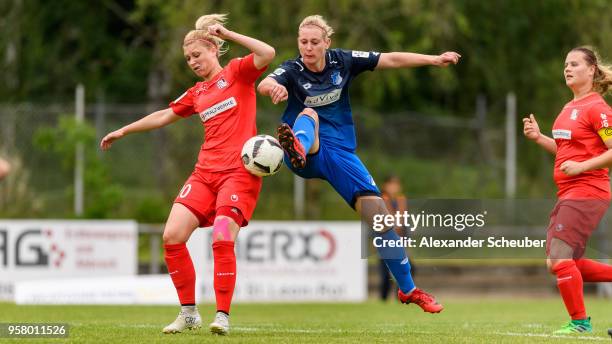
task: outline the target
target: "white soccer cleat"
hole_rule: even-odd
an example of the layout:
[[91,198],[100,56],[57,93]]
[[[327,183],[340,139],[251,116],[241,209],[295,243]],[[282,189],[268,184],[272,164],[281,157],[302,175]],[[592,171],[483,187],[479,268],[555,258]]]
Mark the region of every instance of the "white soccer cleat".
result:
[[229,333],[229,315],[226,314],[222,312],[217,312],[214,320],[209,326],[211,333],[221,335],[225,335]]
[[201,328],[202,322],[201,318],[195,306],[192,310],[188,310],[182,309],[177,317],[174,322],[170,324],[163,329],[163,333],[170,334],[179,333],[186,329],[193,330]]

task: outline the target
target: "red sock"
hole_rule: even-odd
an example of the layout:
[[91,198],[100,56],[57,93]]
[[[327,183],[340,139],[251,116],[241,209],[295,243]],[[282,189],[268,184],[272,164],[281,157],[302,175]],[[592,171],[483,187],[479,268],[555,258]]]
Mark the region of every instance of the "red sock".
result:
[[235,286],[236,278],[236,260],[233,241],[217,241],[212,244],[214,260],[214,286],[218,311],[222,311],[229,314],[229,312]]
[[612,265],[601,263],[593,260],[587,259],[579,259],[575,261],[576,265],[582,275],[583,280],[586,282],[612,282]]
[[195,271],[190,255],[185,243],[179,244],[164,244],[165,252],[165,259],[169,273],[177,292],[181,305],[195,304],[195,284],[196,280]]
[[586,318],[586,312],[584,304],[583,291],[583,283],[582,276],[575,263],[572,259],[568,261],[563,261],[554,266],[553,271],[557,277],[557,285],[569,314],[573,320],[584,319]]

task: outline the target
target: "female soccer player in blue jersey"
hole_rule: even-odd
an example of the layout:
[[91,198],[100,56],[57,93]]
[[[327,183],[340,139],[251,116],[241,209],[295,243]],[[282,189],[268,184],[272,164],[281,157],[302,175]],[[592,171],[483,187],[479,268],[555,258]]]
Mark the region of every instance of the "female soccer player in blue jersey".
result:
[[[458,63],[460,55],[454,52],[446,52],[438,56],[401,52],[384,53],[329,49],[333,30],[319,14],[304,18],[299,26],[298,41],[300,57],[285,62],[258,85],[259,94],[271,97],[274,104],[287,100],[287,106],[278,129],[279,140],[286,153],[288,164],[295,174],[305,178],[319,178],[327,180],[349,205],[358,211],[364,219],[372,219],[374,213],[388,213],[379,191],[372,177],[355,153],[356,139],[347,87],[353,78],[365,70],[414,67],[427,65],[444,66]],[[400,287],[398,295],[401,302],[418,304],[425,312],[437,313],[444,309],[432,296],[415,287],[411,274],[409,261],[403,248],[386,248],[378,251]],[[400,237],[393,229],[381,234],[384,240],[396,240]]]

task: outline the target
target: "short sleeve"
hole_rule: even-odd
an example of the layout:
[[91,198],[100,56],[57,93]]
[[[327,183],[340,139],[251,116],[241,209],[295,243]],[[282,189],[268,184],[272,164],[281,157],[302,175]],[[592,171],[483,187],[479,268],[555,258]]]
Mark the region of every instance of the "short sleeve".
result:
[[602,103],[593,106],[589,109],[588,113],[588,117],[589,123],[593,130],[605,141],[612,138],[612,112],[610,107],[606,103]]
[[192,90],[191,88],[185,92],[180,96],[172,102],[169,105],[173,112],[178,115],[182,117],[188,117],[192,115],[196,112],[194,108],[194,100]]
[[254,54],[253,53],[241,58],[235,59],[230,62],[236,73],[239,79],[244,81],[249,84],[254,83],[258,77],[262,75],[267,68],[267,66],[262,67],[261,69],[257,69],[254,64]]
[[355,76],[367,70],[373,71],[377,65],[380,57],[380,53],[372,51],[366,52],[367,51],[347,50],[341,50],[341,55],[342,53],[344,61],[350,61],[351,74]]
[[273,79],[280,84],[286,87],[289,87],[291,78],[290,79],[290,74],[289,61],[286,61],[279,66],[271,73],[267,76]]

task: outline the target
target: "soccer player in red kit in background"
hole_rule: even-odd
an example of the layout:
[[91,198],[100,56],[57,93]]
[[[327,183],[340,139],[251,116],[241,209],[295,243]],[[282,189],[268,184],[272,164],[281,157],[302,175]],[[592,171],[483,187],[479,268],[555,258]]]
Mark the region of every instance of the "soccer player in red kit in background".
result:
[[[215,320],[210,325],[211,332],[226,335],[229,331],[229,314],[236,278],[236,259],[234,249],[234,242],[241,226],[246,226],[254,210],[261,187],[261,178],[247,172],[241,162],[240,153],[244,142],[256,134],[256,111],[255,82],[275,56],[275,50],[268,44],[229,30],[223,26],[227,15],[212,14],[200,17],[196,23],[196,29],[189,32],[184,38],[183,49],[187,63],[196,75],[203,79],[170,104],[168,108],[153,113],[105,136],[101,142],[102,149],[107,150],[114,141],[130,133],[146,131],[162,127],[194,114],[200,115],[204,127],[205,137],[195,168],[175,200],[165,226],[163,237],[167,267],[177,292],[182,308],[175,321],[163,329],[163,333],[174,333],[201,327],[201,319],[195,304],[195,271],[186,244],[192,232],[199,227],[213,226],[214,286],[217,305]],[[223,68],[217,58],[225,52],[223,40],[232,40],[253,52],[242,58],[233,59]]]
[[590,318],[586,314],[583,293],[583,282],[612,282],[612,266],[583,258],[586,242],[604,215],[610,203],[610,182],[608,172],[608,166],[612,165],[612,110],[602,97],[608,92],[612,83],[612,69],[602,64],[593,50],[584,46],[570,51],[566,57],[564,73],[566,85],[573,91],[573,100],[566,104],[553,124],[552,138],[542,134],[533,114],[523,119],[525,136],[556,156],[554,168],[554,179],[558,188],[558,200],[551,214],[547,237],[547,267],[557,278],[557,285],[571,319],[569,323],[554,333],[561,334],[592,332]]

